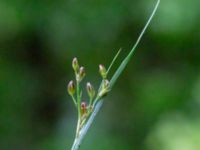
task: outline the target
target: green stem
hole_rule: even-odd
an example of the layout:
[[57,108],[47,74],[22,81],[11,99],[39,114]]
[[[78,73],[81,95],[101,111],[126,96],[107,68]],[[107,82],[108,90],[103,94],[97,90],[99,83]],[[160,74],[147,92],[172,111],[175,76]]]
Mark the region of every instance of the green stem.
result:
[[76,84],[77,82],[77,90],[76,88],[77,92],[77,103],[78,117],[77,125],[76,132],[76,138],[74,139],[77,139],[79,135],[80,126],[81,114],[81,101],[80,88],[80,84],[78,80],[77,80]]
[[77,108],[77,103],[75,98],[72,94],[71,96],[73,101],[76,108]]
[[97,96],[94,101],[92,107],[94,108],[97,102],[100,98],[98,95]]
[[80,147],[82,141],[91,125],[94,120],[95,117],[99,111],[103,103],[103,100],[100,100],[95,107],[93,112],[89,118],[87,122],[82,128],[80,131],[80,134],[78,138],[75,138],[73,145],[71,149],[72,150],[78,150]]
[[76,131],[76,138],[80,137],[79,136],[80,124],[80,120],[82,119],[78,118]]
[[81,116],[81,102],[80,89],[80,85],[78,80],[77,82],[77,102],[78,114],[78,118],[82,117]]
[[93,98],[90,97],[89,103],[89,107],[92,106]]

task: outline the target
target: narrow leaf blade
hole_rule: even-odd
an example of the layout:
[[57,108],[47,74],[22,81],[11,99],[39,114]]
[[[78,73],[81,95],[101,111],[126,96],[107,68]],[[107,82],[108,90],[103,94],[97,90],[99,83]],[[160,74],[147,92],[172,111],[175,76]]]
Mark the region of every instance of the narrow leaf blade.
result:
[[110,84],[111,89],[115,83],[125,68],[129,62],[135,51],[135,50],[144,34],[152,19],[155,14],[156,11],[159,5],[160,1],[161,0],[158,0],[154,9],[152,13],[145,26],[140,34],[140,35],[137,40],[135,44],[128,55],[125,58],[115,73],[111,79]]
[[122,49],[120,48],[115,56],[112,61],[107,71],[107,75],[109,73],[116,60],[121,52]]

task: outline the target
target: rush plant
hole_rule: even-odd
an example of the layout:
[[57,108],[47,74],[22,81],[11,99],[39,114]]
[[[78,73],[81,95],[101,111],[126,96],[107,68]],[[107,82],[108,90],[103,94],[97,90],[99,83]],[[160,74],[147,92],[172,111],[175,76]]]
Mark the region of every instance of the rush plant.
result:
[[107,79],[107,76],[114,63],[119,55],[121,51],[120,49],[113,59],[110,65],[107,70],[102,64],[100,65],[99,66],[99,72],[101,76],[102,80],[99,86],[99,90],[95,90],[91,83],[89,81],[86,85],[86,89],[88,96],[88,102],[82,101],[82,90],[80,89],[80,85],[86,74],[85,72],[85,68],[79,65],[77,58],[74,58],[72,62],[72,67],[74,71],[75,77],[75,81],[70,81],[68,85],[68,92],[72,99],[76,109],[77,109],[78,118],[77,123],[76,134],[74,142],[72,146],[71,150],[78,150],[80,146],[82,141],[86,134],[94,119],[96,115],[99,111],[107,94],[111,91],[117,80],[121,74],[132,57],[136,48],[150,23],[159,5],[160,1],[161,0],[158,0],[151,15],[139,36],[135,44],[128,54],[121,63],[109,81],[108,77]]

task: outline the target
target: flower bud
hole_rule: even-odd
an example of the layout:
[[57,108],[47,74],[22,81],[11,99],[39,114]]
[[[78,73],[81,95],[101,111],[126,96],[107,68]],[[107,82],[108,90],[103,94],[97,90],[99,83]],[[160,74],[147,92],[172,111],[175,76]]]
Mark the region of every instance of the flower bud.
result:
[[72,62],[72,66],[76,74],[77,72],[78,74],[79,68],[79,64],[77,58],[75,57]]
[[86,87],[87,91],[88,94],[91,99],[93,99],[95,95],[95,91],[92,85],[90,85],[92,84],[88,82]]
[[106,79],[107,75],[107,73],[106,68],[102,65],[100,63],[99,67],[99,71],[103,79]]
[[74,95],[75,91],[75,86],[73,81],[70,81],[68,85],[68,91],[69,95],[72,95],[70,96]]
[[86,75],[84,67],[80,67],[79,73],[78,76],[78,81],[80,82],[85,76]]

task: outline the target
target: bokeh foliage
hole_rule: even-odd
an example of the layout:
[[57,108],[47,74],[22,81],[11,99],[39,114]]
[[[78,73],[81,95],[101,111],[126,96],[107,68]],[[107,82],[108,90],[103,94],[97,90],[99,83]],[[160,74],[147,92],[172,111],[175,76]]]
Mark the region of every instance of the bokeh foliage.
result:
[[[8,0],[0,0],[0,150],[18,149],[23,150],[62,150],[70,148],[74,136],[76,115],[72,102],[67,94],[66,85],[72,77],[71,61],[74,56],[78,57],[80,62],[87,68],[87,79],[97,86],[101,78],[98,74],[98,64],[102,63],[107,66],[118,49],[122,46],[122,57],[126,55],[132,46],[150,13],[156,1],[138,0],[83,0],[59,0],[55,1],[37,0]],[[200,101],[200,31],[199,27],[200,23],[199,17],[200,13],[198,0],[189,1],[185,0],[163,0],[157,13],[151,25],[138,48],[133,59],[106,100],[103,108],[82,145],[82,150],[94,149],[99,150],[119,150],[123,149],[132,150],[198,150],[200,141],[199,125]],[[84,99],[88,99],[85,94]]]

